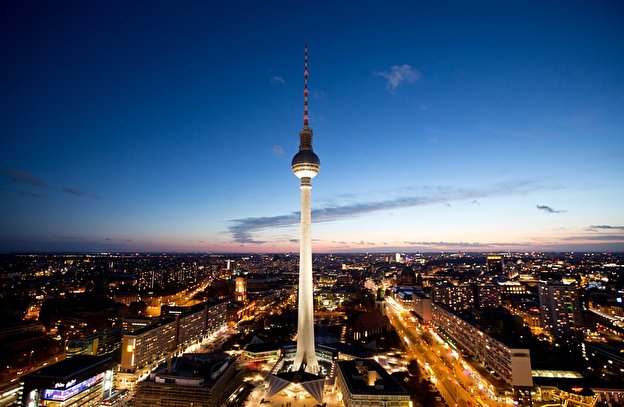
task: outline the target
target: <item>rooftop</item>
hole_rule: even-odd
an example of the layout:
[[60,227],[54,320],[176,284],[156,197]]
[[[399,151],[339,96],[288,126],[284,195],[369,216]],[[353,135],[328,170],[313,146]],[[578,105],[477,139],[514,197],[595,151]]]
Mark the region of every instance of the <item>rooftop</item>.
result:
[[196,379],[198,385],[207,386],[219,378],[224,371],[236,361],[229,356],[224,354],[200,353],[194,353],[192,354],[184,354],[180,357],[173,358],[170,365],[166,364],[161,365],[155,372],[150,375],[150,379],[160,383],[164,379],[166,383],[168,378],[191,379]]
[[[408,392],[393,378],[374,360],[354,360],[352,361],[338,361],[336,364],[342,375],[348,387],[351,394],[373,394],[378,395],[387,394],[408,396]],[[374,381],[369,380],[374,375]]]
[[59,381],[59,382],[68,381],[92,370],[100,368],[104,371],[108,366],[113,364],[112,358],[109,356],[78,355],[71,358],[66,359],[43,368],[27,375],[28,378],[47,378]]

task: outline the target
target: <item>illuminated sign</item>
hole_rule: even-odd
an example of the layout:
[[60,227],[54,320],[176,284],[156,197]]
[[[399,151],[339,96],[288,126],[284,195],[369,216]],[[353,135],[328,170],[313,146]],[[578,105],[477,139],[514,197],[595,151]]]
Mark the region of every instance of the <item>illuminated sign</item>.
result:
[[66,383],[55,383],[54,387],[57,388],[67,388],[75,384],[76,382],[76,380],[74,379]]
[[[65,401],[70,398],[78,394],[96,384],[105,376],[101,373],[75,385],[73,385],[76,381],[75,379],[67,383],[68,386],[73,386],[63,390],[57,388],[55,389],[44,389],[42,398],[46,400]],[[63,383],[56,383],[55,387],[60,384],[62,387]]]

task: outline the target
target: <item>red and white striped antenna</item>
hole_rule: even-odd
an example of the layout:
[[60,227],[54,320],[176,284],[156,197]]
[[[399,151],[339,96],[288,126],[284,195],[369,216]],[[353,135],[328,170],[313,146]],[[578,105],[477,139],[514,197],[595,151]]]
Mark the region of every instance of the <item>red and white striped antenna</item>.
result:
[[308,86],[308,49],[307,44],[305,44],[304,53],[304,122],[303,124],[306,129],[308,128],[309,117],[308,114],[308,97],[309,93]]

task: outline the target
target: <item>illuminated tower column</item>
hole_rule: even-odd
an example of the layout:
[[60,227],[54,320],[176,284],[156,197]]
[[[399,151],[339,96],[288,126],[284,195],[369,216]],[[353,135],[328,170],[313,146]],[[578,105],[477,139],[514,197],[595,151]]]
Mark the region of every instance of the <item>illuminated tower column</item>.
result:
[[301,201],[300,261],[299,270],[298,303],[297,350],[293,365],[292,370],[298,370],[304,367],[307,372],[316,374],[320,371],[315,351],[314,334],[313,288],[312,271],[311,226],[311,179],[317,175],[320,169],[320,161],[317,155],[312,150],[312,129],[308,127],[308,71],[307,44],[305,48],[304,73],[304,125],[299,134],[300,138],[299,152],[295,155],[292,161],[292,169],[295,175],[300,179]]

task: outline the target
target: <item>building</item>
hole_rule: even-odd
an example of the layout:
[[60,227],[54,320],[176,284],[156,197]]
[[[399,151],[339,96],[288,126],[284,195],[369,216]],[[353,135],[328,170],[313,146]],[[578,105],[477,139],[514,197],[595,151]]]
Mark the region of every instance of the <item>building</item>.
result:
[[375,302],[375,309],[379,311],[380,312],[382,316],[386,316],[386,313],[384,293],[383,287],[380,286],[377,290],[377,292]]
[[102,400],[111,396],[113,385],[113,374],[115,364],[110,356],[101,356],[79,355],[48,366],[22,377],[22,387],[19,398],[22,406],[86,406],[99,405]]
[[120,348],[121,342],[121,328],[111,328],[93,334],[81,339],[73,339],[68,341],[66,351],[67,357],[72,357],[78,355],[102,355],[111,353]]
[[185,312],[178,316],[176,347],[183,348],[188,346],[192,343],[201,340],[206,328],[206,309],[205,305],[199,304],[200,306]]
[[429,323],[432,318],[432,303],[430,298],[426,296],[423,292],[416,291],[413,296],[413,309],[417,316],[425,323]]
[[563,340],[570,339],[577,336],[577,330],[581,329],[581,312],[579,303],[578,290],[576,284],[566,284],[554,281],[552,282],[538,284],[538,288],[542,326],[555,340]]
[[21,339],[25,337],[32,336],[36,336],[44,333],[44,327],[42,323],[36,322],[21,322],[16,323],[4,323],[2,327],[0,327],[0,341],[5,341],[10,340],[13,338],[17,338]]
[[166,406],[186,406],[190,405],[204,407],[222,406],[241,384],[243,375],[242,371],[238,369],[237,361],[226,354],[185,354],[180,357],[173,358],[170,364],[164,364],[150,374],[148,379],[139,384],[133,404],[137,407]]
[[432,304],[432,321],[454,341],[463,351],[479,360],[494,371],[496,376],[515,389],[525,389],[533,386],[531,371],[530,353],[528,349],[511,347],[490,335],[478,327],[466,321],[456,314],[440,305]]
[[226,326],[227,322],[227,317],[228,301],[215,301],[207,304],[206,317],[206,324],[205,328],[206,332],[206,335],[211,335],[215,334]]
[[246,277],[242,276],[237,276],[235,279],[235,301],[243,304],[247,303],[247,281]]
[[122,318],[122,334],[134,332],[136,330],[144,328],[148,326],[154,325],[158,323],[160,319],[158,318]]
[[227,321],[227,302],[218,301],[210,303],[205,302],[189,307],[178,307],[166,306],[162,308],[163,316],[158,323],[148,324],[142,328],[124,334],[122,340],[122,350],[120,372],[133,373],[150,365],[157,362],[176,350],[182,350],[193,342],[198,341],[204,336],[211,335],[224,327]]
[[356,360],[345,360],[336,362],[337,370],[335,385],[340,394],[346,407],[364,406],[395,407],[408,407],[411,405],[409,393],[393,378],[386,372],[380,364],[373,360],[365,359],[367,360],[360,359]]
[[393,292],[394,298],[401,306],[407,309],[413,309],[413,297],[414,289],[402,287],[397,288],[393,288]]
[[370,312],[365,312],[357,316],[354,322],[352,330],[353,334],[353,339],[358,340],[365,340],[370,336],[375,336],[387,332],[390,327],[390,322],[387,316],[384,316],[378,309]]
[[[176,327],[176,346],[183,348],[191,344],[192,342],[200,340],[207,331],[207,321],[208,315],[207,313],[209,308],[220,303],[215,303],[211,304],[203,302],[192,306],[163,306],[161,314],[165,318],[170,317],[175,318],[177,322]],[[223,319],[221,325],[225,324],[225,319]]]
[[148,326],[130,333],[124,334],[122,340],[122,348],[120,372],[133,373],[163,358],[171,352],[175,350],[177,340],[176,336],[177,328],[177,320],[173,319],[166,319],[155,325]]
[[525,295],[530,293],[526,288],[525,284],[517,281],[502,281],[497,283],[501,291],[501,295],[511,296],[514,295]]
[[408,265],[404,265],[401,271],[397,273],[397,285],[402,286],[412,286],[416,285],[416,280],[417,280],[415,271],[412,267]]
[[504,274],[504,258],[500,255],[488,255],[486,258],[487,273],[492,275],[503,276]]
[[457,311],[461,311],[473,308],[475,306],[476,298],[475,287],[473,284],[463,283],[456,285],[449,282],[445,282],[434,285],[432,288],[431,294],[433,302],[443,305],[448,308]]
[[502,302],[501,297],[501,289],[498,284],[488,283],[479,283],[476,287],[476,304],[478,308],[495,308],[501,306]]

